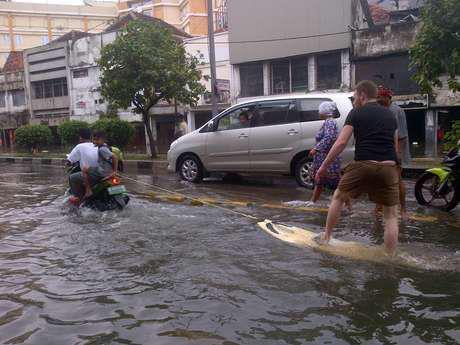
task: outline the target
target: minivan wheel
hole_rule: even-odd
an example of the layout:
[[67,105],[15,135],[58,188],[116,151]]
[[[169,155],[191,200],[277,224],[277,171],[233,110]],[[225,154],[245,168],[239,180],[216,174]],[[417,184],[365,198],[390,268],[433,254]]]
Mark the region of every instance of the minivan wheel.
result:
[[190,155],[184,157],[181,161],[179,167],[179,173],[181,178],[186,181],[189,182],[197,183],[201,181],[203,177],[204,170],[201,163],[197,157]]
[[314,188],[314,176],[312,176],[313,172],[313,163],[311,158],[307,157],[305,157],[298,161],[295,167],[295,176],[296,180],[299,185],[300,186],[305,188],[312,189]]

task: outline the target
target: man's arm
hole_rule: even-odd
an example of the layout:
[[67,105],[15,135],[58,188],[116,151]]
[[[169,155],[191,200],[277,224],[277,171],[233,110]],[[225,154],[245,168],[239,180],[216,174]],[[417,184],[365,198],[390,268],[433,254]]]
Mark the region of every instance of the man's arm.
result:
[[324,167],[326,170],[328,166],[329,167],[336,158],[336,157],[342,153],[351,137],[353,133],[353,127],[350,125],[345,125],[339,135],[339,136],[329,152],[326,158],[320,167]]
[[81,157],[80,156],[80,151],[78,145],[75,147],[74,147],[72,151],[67,155],[67,159],[71,164],[75,163],[79,161]]

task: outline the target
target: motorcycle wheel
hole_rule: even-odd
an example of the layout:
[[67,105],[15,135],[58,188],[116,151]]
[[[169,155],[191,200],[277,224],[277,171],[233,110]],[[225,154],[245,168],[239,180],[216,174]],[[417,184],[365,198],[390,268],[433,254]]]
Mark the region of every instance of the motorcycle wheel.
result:
[[439,177],[437,175],[430,173],[424,173],[418,180],[415,185],[415,195],[416,199],[420,205],[433,207],[434,208],[445,211],[449,211],[453,209],[457,206],[458,202],[458,196],[454,186],[451,180],[447,180],[447,192],[440,195],[436,192],[441,182]]

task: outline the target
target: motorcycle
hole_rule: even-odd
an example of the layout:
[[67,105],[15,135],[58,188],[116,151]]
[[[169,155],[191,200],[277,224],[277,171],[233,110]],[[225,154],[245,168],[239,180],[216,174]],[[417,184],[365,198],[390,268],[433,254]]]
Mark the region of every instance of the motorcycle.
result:
[[458,148],[452,148],[443,160],[443,166],[426,170],[426,171],[417,181],[415,185],[415,195],[416,199],[420,205],[428,206],[445,211],[450,211],[456,207],[460,200],[460,154]]
[[[127,193],[125,186],[121,184],[121,180],[117,175],[103,180],[91,187],[92,191],[92,195],[90,197],[83,200],[81,207],[86,207],[103,212],[104,211],[119,209],[123,209],[128,203],[130,199]],[[68,171],[69,176],[81,170],[78,162],[71,165]],[[70,194],[70,188],[67,193]]]

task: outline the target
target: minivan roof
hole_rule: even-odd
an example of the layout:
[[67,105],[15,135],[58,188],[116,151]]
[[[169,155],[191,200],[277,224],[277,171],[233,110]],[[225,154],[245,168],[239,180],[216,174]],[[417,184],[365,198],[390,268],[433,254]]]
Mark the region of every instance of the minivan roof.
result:
[[313,92],[311,93],[293,93],[276,95],[266,96],[262,96],[247,98],[249,97],[243,98],[237,101],[237,105],[241,105],[247,103],[251,103],[259,101],[282,100],[290,99],[309,98],[331,98],[332,100],[348,98],[352,96],[354,92]]

